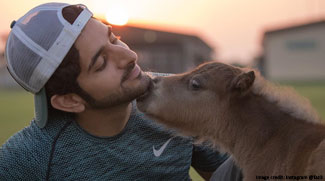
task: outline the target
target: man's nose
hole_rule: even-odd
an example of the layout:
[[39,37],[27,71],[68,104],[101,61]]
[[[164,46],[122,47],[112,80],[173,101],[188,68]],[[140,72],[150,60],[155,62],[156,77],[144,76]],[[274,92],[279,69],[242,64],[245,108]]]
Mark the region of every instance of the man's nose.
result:
[[129,64],[134,63],[136,63],[137,59],[137,54],[133,51],[127,48],[117,46],[113,49],[115,49],[114,55],[115,55],[114,59],[117,65],[117,67],[122,69],[126,68]]

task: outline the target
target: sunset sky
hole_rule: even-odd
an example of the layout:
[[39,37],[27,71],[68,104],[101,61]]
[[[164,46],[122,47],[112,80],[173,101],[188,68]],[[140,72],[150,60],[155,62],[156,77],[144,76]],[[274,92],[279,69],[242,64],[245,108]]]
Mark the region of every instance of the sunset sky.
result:
[[[253,58],[260,50],[260,41],[265,30],[273,29],[302,23],[310,21],[315,21],[325,19],[325,0],[117,0],[72,0],[60,1],[57,2],[80,3],[87,5],[90,10],[96,15],[104,16],[110,12],[118,10],[119,16],[129,16],[129,24],[135,24],[138,26],[152,26],[157,29],[193,34],[199,36],[217,50],[218,59],[227,62],[239,61],[240,62],[247,62]],[[17,19],[30,9],[37,5],[52,1],[40,0],[6,0],[0,2],[0,33],[4,33],[9,31],[9,26],[12,20]]]

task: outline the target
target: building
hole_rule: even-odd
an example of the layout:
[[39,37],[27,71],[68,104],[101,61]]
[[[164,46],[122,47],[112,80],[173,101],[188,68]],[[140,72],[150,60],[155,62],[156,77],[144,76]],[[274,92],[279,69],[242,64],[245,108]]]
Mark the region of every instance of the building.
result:
[[268,79],[276,81],[321,81],[325,80],[325,21],[314,22],[267,31],[265,33],[262,41],[263,51],[263,55],[259,58],[258,66],[262,72]]
[[214,54],[213,49],[206,43],[203,40],[196,36],[155,30],[129,26],[121,26],[123,27],[114,26],[113,31],[116,35],[121,36],[121,40],[127,43],[131,49],[135,51],[138,55],[139,63],[143,70],[170,73],[179,73],[184,72],[206,61],[211,61]]

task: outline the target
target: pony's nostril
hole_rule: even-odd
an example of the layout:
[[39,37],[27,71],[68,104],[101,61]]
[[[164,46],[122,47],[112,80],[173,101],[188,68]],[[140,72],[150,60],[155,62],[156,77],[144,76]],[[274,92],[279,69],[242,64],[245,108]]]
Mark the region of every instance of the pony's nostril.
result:
[[152,82],[156,84],[162,79],[160,77],[156,77],[151,81],[154,81]]

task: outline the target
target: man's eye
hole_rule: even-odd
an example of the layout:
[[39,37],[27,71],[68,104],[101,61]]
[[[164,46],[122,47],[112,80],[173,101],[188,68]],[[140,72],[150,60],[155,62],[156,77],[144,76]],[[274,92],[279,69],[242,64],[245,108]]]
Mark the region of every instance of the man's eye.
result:
[[105,69],[107,62],[106,56],[103,56],[103,62],[101,66],[97,69],[96,68],[95,72],[103,71],[101,70]]

